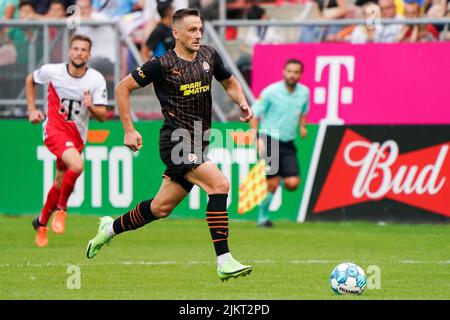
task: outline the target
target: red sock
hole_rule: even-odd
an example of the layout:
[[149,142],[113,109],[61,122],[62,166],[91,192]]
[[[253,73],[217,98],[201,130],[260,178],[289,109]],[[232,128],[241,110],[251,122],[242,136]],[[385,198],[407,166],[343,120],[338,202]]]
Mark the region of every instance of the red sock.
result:
[[43,225],[47,225],[49,219],[52,213],[56,208],[57,203],[59,199],[61,190],[57,188],[55,184],[53,184],[53,185],[48,193],[46,201],[39,217],[39,223]]
[[77,178],[82,174],[80,173],[76,173],[72,171],[69,168],[64,175],[64,177],[62,183],[61,192],[57,206],[60,209],[65,210],[67,209],[67,205],[68,199],[74,188]]

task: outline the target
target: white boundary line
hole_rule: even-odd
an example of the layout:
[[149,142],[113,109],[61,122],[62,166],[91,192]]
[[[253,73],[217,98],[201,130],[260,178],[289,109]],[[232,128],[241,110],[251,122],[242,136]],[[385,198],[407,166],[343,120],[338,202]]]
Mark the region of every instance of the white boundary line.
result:
[[297,219],[297,223],[303,223],[305,220],[308,207],[313,186],[320,156],[322,149],[323,143],[328,125],[323,120],[319,125],[319,131],[316,137],[316,141],[312,157],[310,163],[307,178],[301,202]]
[[[32,263],[20,264],[0,264],[0,268],[32,268],[55,267],[66,267],[70,265],[85,266],[105,266],[116,265],[135,266],[142,265],[149,266],[172,265],[196,265],[200,264],[205,265],[214,265],[216,261],[190,261],[186,262],[182,261],[119,261],[117,262],[95,263],[56,263],[36,264]],[[319,264],[341,263],[343,260],[319,260],[310,259],[308,260],[257,260],[249,261],[249,263],[260,264],[293,264],[295,265],[300,264],[304,265]],[[427,264],[450,265],[450,260],[427,261],[419,260],[398,260],[397,264],[419,264],[417,265]],[[381,264],[384,262],[365,261],[361,261],[361,264],[366,265],[374,265]]]

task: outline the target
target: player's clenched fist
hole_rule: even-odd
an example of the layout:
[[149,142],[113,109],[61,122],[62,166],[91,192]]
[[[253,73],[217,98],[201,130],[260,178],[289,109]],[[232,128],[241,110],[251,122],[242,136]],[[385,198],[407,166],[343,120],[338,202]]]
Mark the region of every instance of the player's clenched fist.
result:
[[45,117],[41,110],[35,110],[30,112],[28,118],[30,122],[34,124],[38,124],[39,123],[45,119]]
[[254,114],[252,108],[246,103],[244,103],[240,105],[240,107],[242,115],[240,118],[241,121],[246,122],[250,121],[253,118]]
[[124,144],[133,151],[135,152],[141,149],[142,147],[142,137],[138,131],[134,130],[133,131],[127,132],[125,132],[124,139]]
[[83,97],[83,103],[86,107],[90,107],[89,108],[93,106],[92,97],[89,92],[88,90],[84,90]]

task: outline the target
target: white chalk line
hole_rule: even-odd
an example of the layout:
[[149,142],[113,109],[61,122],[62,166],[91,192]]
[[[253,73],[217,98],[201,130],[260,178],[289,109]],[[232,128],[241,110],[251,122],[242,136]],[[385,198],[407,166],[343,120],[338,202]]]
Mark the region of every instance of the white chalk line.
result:
[[[90,266],[98,266],[123,265],[136,266],[140,265],[149,266],[172,265],[212,265],[217,263],[214,261],[187,261],[189,262],[181,261],[119,261],[117,262],[91,263],[53,263],[37,264],[28,262],[24,264],[0,264],[0,268],[32,268],[55,267],[66,267],[70,265],[83,266],[89,267]],[[339,260],[291,260],[287,261],[269,260],[255,260],[251,261],[243,261],[246,263],[251,263],[259,265],[262,264],[301,264],[305,265],[316,264],[321,264],[340,263],[345,261]],[[450,260],[429,261],[413,260],[399,260],[397,264],[416,264],[421,265],[423,264],[428,265],[432,264],[443,265],[450,264]],[[368,265],[376,265],[381,263],[362,261],[361,264]]]

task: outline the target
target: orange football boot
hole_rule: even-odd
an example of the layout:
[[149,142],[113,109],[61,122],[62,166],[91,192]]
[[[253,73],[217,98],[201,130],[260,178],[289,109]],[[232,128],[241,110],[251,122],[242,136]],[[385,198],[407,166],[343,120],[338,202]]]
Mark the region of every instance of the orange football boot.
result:
[[36,232],[35,244],[39,247],[43,247],[48,246],[48,240],[47,236],[48,228],[45,226],[39,224],[39,218],[35,218],[37,219],[34,219],[32,224]]
[[54,217],[51,226],[53,231],[57,234],[62,234],[64,233],[65,225],[65,219],[67,214],[65,210],[57,210],[54,215]]

